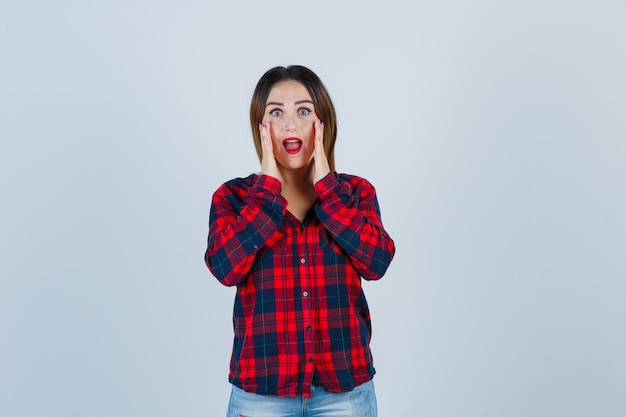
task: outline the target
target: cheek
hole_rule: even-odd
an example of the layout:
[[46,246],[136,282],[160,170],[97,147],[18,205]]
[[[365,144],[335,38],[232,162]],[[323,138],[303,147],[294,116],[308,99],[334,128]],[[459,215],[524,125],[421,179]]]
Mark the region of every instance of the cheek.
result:
[[303,130],[306,136],[310,141],[314,141],[315,133],[314,122],[310,122],[312,123],[307,124],[305,128]]
[[270,123],[270,134],[274,141],[276,141],[276,139],[279,135],[279,128],[274,125],[275,124]]

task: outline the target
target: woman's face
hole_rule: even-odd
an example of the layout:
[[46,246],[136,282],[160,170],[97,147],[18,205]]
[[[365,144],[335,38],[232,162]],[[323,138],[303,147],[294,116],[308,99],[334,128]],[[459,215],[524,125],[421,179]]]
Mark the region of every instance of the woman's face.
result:
[[299,81],[287,80],[276,83],[271,90],[267,100],[263,119],[263,123],[269,123],[271,132],[274,156],[279,165],[288,169],[301,169],[310,163],[314,148],[314,140],[315,134],[314,123],[318,120],[311,97],[306,88]]

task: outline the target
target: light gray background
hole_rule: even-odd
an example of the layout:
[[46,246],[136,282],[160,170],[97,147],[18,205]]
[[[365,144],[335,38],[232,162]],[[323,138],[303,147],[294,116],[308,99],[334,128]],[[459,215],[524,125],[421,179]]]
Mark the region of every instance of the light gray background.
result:
[[378,189],[384,223],[397,244],[397,257],[382,281],[364,284],[373,315],[377,391],[381,416],[475,417],[484,416],[625,416],[626,388],[626,217],[626,7],[622,1],[318,1],[314,2],[208,1],[3,1],[0,5],[0,415],[8,417],[75,416],[223,416],[230,389],[227,379],[234,289],[220,286],[203,264],[211,193],[224,181],[259,170],[246,119],[250,97],[259,75],[274,65],[305,64],[323,77],[339,113],[338,170],[367,177]]

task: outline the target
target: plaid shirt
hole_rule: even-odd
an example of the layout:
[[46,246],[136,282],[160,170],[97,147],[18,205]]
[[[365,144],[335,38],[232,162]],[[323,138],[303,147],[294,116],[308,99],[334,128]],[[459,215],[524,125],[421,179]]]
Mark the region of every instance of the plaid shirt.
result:
[[382,226],[375,190],[372,185],[362,178],[333,172],[314,185],[319,198],[302,223],[287,211],[287,202],[281,194],[281,182],[271,176],[253,175],[232,180],[221,186],[213,196],[210,218],[208,244],[205,260],[212,273],[226,286],[237,286],[233,312],[234,339],[229,378],[230,382],[246,391],[261,394],[284,396],[310,396],[313,379],[330,392],[346,392],[371,379],[375,372],[369,347],[371,332],[370,312],[359,279],[376,280],[382,277],[393,258],[395,245]]

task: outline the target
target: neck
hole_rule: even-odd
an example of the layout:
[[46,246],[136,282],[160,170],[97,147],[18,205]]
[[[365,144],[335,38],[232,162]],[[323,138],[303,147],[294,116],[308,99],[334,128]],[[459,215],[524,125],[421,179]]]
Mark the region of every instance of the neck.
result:
[[283,179],[283,186],[292,188],[294,187],[302,189],[310,188],[313,184],[313,165],[311,164],[298,170],[285,169],[281,167],[279,167],[280,172]]

